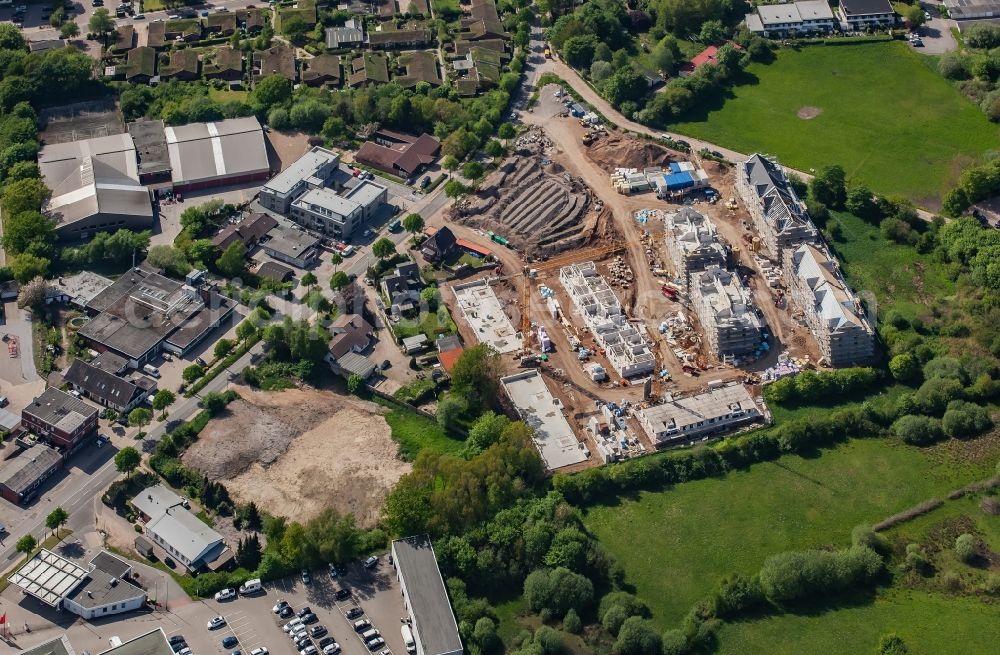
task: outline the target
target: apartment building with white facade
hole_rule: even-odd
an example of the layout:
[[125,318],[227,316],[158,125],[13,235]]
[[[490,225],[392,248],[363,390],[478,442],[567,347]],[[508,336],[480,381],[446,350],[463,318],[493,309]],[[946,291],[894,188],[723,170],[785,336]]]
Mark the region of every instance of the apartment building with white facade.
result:
[[691,304],[699,320],[711,352],[720,358],[748,354],[758,348],[764,339],[765,322],[754,305],[751,293],[735,273],[713,266],[692,276],[690,287]]
[[759,154],[755,154],[738,166],[736,184],[737,190],[743,200],[761,240],[764,253],[779,260],[783,250],[804,243],[813,243],[817,241],[818,233],[805,208],[805,204],[797,195],[784,171],[777,162]]
[[676,276],[687,281],[691,274],[705,269],[711,266],[725,266],[727,255],[726,249],[719,237],[715,225],[705,216],[689,207],[684,207],[675,213],[667,215],[665,219],[665,248]]

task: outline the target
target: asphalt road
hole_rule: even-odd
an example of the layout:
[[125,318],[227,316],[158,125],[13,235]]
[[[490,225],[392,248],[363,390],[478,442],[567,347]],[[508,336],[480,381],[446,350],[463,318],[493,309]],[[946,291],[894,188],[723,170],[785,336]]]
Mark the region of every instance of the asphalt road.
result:
[[[50,532],[45,523],[45,517],[56,507],[61,507],[71,515],[67,526],[73,530],[92,527],[94,520],[93,503],[100,502],[100,496],[111,483],[120,476],[114,465],[114,449],[109,445],[99,452],[109,451],[110,456],[93,474],[81,477],[78,483],[47,494],[30,508],[39,518],[38,522],[21,534],[8,536],[4,541],[3,548],[0,552],[0,569],[7,569],[20,555],[15,548],[16,541],[24,534],[33,534],[40,543]],[[174,420],[187,420],[199,410],[198,403],[202,394],[224,390],[229,384],[227,373],[221,373],[200,392],[191,398],[182,398],[171,408],[170,413]],[[262,351],[262,345],[257,344],[227,370],[239,373],[250,364],[252,354]],[[166,432],[166,423],[160,423],[149,432],[145,441],[158,442]],[[78,453],[74,459],[85,457],[86,453]]]

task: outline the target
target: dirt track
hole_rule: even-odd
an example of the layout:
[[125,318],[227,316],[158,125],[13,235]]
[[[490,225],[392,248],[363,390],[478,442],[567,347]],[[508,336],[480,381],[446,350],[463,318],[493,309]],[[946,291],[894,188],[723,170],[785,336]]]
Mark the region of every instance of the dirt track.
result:
[[223,480],[236,501],[254,501],[263,509],[273,514],[306,521],[328,506],[354,513],[361,526],[374,525],[386,493],[411,466],[397,458],[398,448],[377,405],[323,390],[295,389],[282,392],[260,392],[241,386],[238,390],[244,400],[233,402],[225,414],[211,422],[184,456],[185,463],[206,473],[211,479]]

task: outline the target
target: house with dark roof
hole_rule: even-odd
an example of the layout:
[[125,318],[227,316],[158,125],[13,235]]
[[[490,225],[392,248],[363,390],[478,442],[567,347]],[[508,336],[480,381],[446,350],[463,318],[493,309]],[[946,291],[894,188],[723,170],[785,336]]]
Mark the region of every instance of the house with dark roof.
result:
[[474,43],[465,56],[452,60],[451,65],[457,75],[455,85],[461,95],[472,96],[483,90],[494,88],[498,85],[502,72],[502,63],[506,56],[506,52],[499,52],[486,48],[480,47]]
[[345,314],[338,317],[328,328],[332,336],[328,348],[329,360],[337,360],[349,352],[360,353],[367,349],[371,343],[371,336],[375,329],[359,314]]
[[109,51],[114,54],[125,52],[133,48],[136,40],[134,27],[131,25],[121,25],[116,28],[115,33],[117,37],[113,43],[109,45]]
[[852,30],[859,31],[874,28],[885,28],[895,25],[897,16],[889,0],[840,0],[838,10],[843,21],[847,23]]
[[240,9],[235,12],[239,24],[246,33],[252,35],[259,34],[270,19],[270,9],[256,8],[249,8],[245,9]]
[[291,280],[294,276],[294,270],[286,265],[273,261],[266,261],[261,264],[257,271],[257,275],[262,278],[273,280],[279,282],[285,282]]
[[302,83],[311,86],[329,86],[334,87],[339,86],[342,79],[341,72],[341,59],[338,55],[323,54],[303,61],[301,76]]
[[417,265],[411,261],[397,266],[394,274],[384,277],[381,282],[381,290],[388,302],[391,314],[395,317],[409,317],[414,315],[420,310],[420,291],[425,285]]
[[164,81],[174,79],[185,81],[191,81],[199,78],[199,66],[200,62],[197,54],[194,50],[184,49],[160,54],[159,73],[160,78]]
[[202,75],[207,79],[221,79],[231,81],[241,80],[243,76],[244,56],[242,51],[228,46],[205,52],[202,58]]
[[348,86],[353,88],[366,86],[370,84],[384,84],[389,82],[388,63],[387,58],[384,54],[367,52],[351,61],[351,73],[348,79]]
[[24,429],[40,437],[54,447],[62,449],[67,453],[72,451],[88,436],[97,431],[98,410],[77,397],[50,386],[22,410],[21,418]]
[[194,18],[151,22],[147,26],[147,45],[156,48],[164,48],[178,41],[192,42],[200,39],[202,34],[202,24],[200,20]]
[[438,59],[435,53],[430,51],[416,51],[401,53],[396,61],[403,74],[394,75],[393,81],[405,88],[412,88],[420,82],[426,82],[432,86],[441,86],[443,82],[438,69]]
[[221,251],[225,251],[232,243],[241,242],[248,250],[258,243],[260,238],[278,225],[277,221],[267,213],[253,213],[239,222],[226,224],[212,239],[213,245]]
[[148,84],[151,79],[155,74],[156,70],[156,52],[154,48],[143,46],[139,46],[128,51],[124,68],[125,76],[126,81],[139,84]]
[[222,13],[213,13],[204,19],[205,31],[209,34],[215,36],[227,37],[232,35],[236,30],[238,26],[238,20],[236,14],[232,12],[224,12]]
[[424,133],[418,137],[385,129],[374,131],[369,141],[363,144],[356,154],[355,159],[361,163],[400,177],[407,178],[414,176],[436,160],[440,151],[440,141],[434,136]]
[[126,414],[141,403],[146,398],[156,391],[156,381],[144,376],[137,376],[132,380],[126,379],[76,358],[63,375],[63,379],[75,390],[90,399],[121,414]]
[[425,23],[418,21],[412,21],[397,28],[394,22],[389,21],[380,24],[375,30],[369,29],[367,35],[367,42],[370,48],[387,50],[419,47],[429,44],[432,39],[432,33]]
[[0,497],[16,505],[29,503],[37,494],[39,487],[53,474],[64,465],[64,457],[59,451],[44,444],[37,444],[0,463]]
[[254,52],[252,69],[253,79],[255,83],[266,77],[275,74],[279,75],[293,82],[297,82],[297,65],[293,48],[279,44],[265,50]]
[[473,0],[469,14],[460,20],[460,30],[457,36],[458,40],[471,41],[478,41],[488,39],[494,39],[509,40],[510,36],[506,33],[499,17],[497,8],[494,0]]
[[438,262],[448,257],[453,251],[456,245],[456,238],[453,232],[446,226],[430,233],[424,241],[420,244],[422,256],[430,262]]

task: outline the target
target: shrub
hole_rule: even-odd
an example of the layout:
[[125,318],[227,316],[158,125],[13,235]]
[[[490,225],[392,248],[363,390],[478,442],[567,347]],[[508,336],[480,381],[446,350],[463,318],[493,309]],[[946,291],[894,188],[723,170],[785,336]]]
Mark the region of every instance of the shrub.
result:
[[967,401],[955,400],[949,403],[941,422],[944,433],[950,437],[963,438],[983,433],[992,427],[992,421],[987,410],[983,407]]
[[863,547],[868,548],[876,552],[887,552],[888,545],[883,537],[874,531],[871,525],[864,524],[855,526],[852,530],[852,545],[856,547]]
[[893,378],[901,382],[911,382],[916,380],[920,377],[921,369],[920,364],[916,357],[910,352],[906,352],[895,356],[889,361],[889,368]]
[[889,633],[881,637],[876,649],[876,655],[907,655],[909,651],[903,640],[899,636],[894,633]]
[[662,655],[686,655],[689,651],[689,646],[687,638],[681,630],[673,629],[665,632],[662,637],[661,648],[662,646]]
[[612,647],[612,652],[616,655],[660,655],[662,646],[662,639],[649,622],[639,617],[633,616],[625,620]]
[[525,599],[533,610],[538,611],[544,608],[550,609],[557,616],[562,616],[571,609],[584,610],[593,600],[593,584],[588,578],[564,568],[557,568],[553,570],[540,569],[533,572],[525,579],[524,588]]
[[957,537],[955,544],[955,554],[961,561],[967,564],[972,564],[976,559],[978,555],[977,543],[975,537],[967,532]]
[[916,543],[909,543],[906,548],[906,553],[903,565],[905,569],[911,570],[923,575],[930,570],[931,566],[930,561],[922,547]]
[[630,616],[623,607],[617,605],[611,607],[601,615],[601,624],[604,629],[613,636],[617,635],[623,624]]
[[914,445],[926,445],[940,440],[944,435],[940,420],[930,417],[915,415],[905,415],[896,420],[892,425],[893,433],[907,443]]
[[562,625],[565,631],[572,634],[578,634],[582,629],[582,622],[576,610],[572,608],[565,614]]
[[914,401],[923,413],[934,415],[939,415],[944,412],[949,402],[961,397],[963,390],[961,382],[955,379],[937,377],[926,380],[914,394]]
[[847,589],[869,583],[883,570],[883,560],[877,553],[869,548],[856,546],[846,550],[835,552],[813,550],[781,553],[766,559],[760,573],[760,584],[765,595],[773,601],[787,603],[841,592]]
[[722,580],[716,593],[715,604],[715,613],[721,618],[736,616],[742,613],[760,606],[766,601],[758,577],[751,578],[739,575],[735,575]]
[[534,643],[541,647],[542,652],[548,655],[555,655],[561,652],[563,647],[563,641],[561,636],[558,631],[548,626],[542,625],[536,631],[534,637]]

